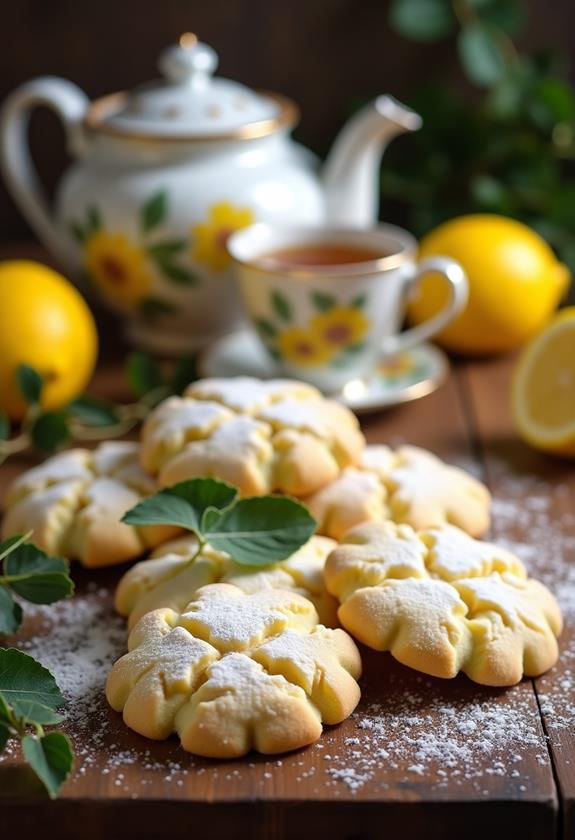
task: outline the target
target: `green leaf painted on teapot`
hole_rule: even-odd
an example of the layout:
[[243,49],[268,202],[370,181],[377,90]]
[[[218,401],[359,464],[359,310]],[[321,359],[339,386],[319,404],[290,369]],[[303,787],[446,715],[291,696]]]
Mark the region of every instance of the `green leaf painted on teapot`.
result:
[[101,229],[102,225],[102,221],[100,212],[96,206],[89,206],[87,209],[87,226],[86,230],[88,235]]
[[166,190],[162,189],[155,193],[143,206],[141,212],[141,223],[142,229],[146,234],[163,222],[166,216],[168,203],[167,194]]
[[190,286],[195,285],[198,281],[196,275],[188,269],[167,260],[159,260],[157,263],[165,277],[175,284]]
[[174,257],[185,249],[187,242],[183,239],[179,239],[175,240],[169,240],[156,244],[150,245],[147,250],[150,256],[155,260],[168,260]]

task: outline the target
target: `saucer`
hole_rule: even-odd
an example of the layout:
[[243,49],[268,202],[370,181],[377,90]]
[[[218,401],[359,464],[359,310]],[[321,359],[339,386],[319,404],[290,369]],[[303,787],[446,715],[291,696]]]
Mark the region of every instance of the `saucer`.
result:
[[[372,372],[363,377],[350,380],[339,393],[329,395],[356,412],[367,412],[389,407],[420,398],[436,390],[445,380],[449,371],[449,363],[445,353],[434,345],[423,343],[412,349],[390,356],[382,357]],[[273,361],[268,358],[255,333],[248,327],[224,337],[213,344],[199,356],[199,369],[202,377],[228,377],[244,375],[265,379],[277,376]]]

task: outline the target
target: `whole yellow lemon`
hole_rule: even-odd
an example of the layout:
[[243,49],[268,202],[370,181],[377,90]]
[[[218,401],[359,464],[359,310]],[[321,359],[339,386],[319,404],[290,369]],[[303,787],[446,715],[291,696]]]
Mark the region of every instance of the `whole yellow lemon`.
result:
[[[422,239],[419,251],[419,259],[442,255],[456,259],[466,271],[469,283],[469,300],[465,310],[436,337],[437,342],[450,350],[466,354],[499,354],[521,344],[537,332],[547,323],[569,285],[570,273],[566,266],[559,262],[546,242],[529,227],[515,220],[495,215],[478,214],[459,217],[444,223]],[[447,298],[447,290],[439,275],[431,274],[424,278],[408,307],[408,320],[415,325],[426,320],[444,306]]]
[[19,392],[16,380],[16,371],[19,365],[25,363],[35,368],[45,378],[41,405],[46,409],[57,409],[76,397],[83,391],[93,372],[97,357],[98,341],[95,323],[87,304],[77,290],[61,275],[44,265],[31,261],[17,260],[0,263],[0,406],[13,420],[21,419],[27,408]]

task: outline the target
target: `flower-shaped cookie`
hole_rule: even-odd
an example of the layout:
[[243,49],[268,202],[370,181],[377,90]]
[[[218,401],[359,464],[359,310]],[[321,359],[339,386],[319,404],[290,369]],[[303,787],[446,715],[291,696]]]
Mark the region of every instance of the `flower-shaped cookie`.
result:
[[285,380],[262,381],[247,377],[200,380],[189,387],[183,397],[172,397],[164,401],[151,413],[142,430],[141,463],[145,470],[158,477],[160,486],[167,486],[197,476],[210,476],[224,480],[237,487],[243,496],[262,495],[276,490],[301,497],[333,481],[345,467],[357,463],[365,444],[355,416],[336,402],[324,399],[316,389],[302,383]]
[[523,677],[540,675],[554,664],[558,655],[557,637],[562,629],[561,613],[551,593],[539,582],[529,578],[521,562],[511,553],[490,543],[476,541],[454,526],[415,532],[410,526],[387,523],[367,523],[354,528],[327,560],[325,573],[328,590],[338,597],[341,603],[338,613],[342,625],[358,639],[376,650],[389,651],[400,662],[427,674],[448,678],[462,671],[478,683],[495,686],[513,685]]
[[122,615],[128,616],[130,629],[144,614],[159,608],[170,608],[180,613],[192,599],[198,589],[207,584],[218,582],[231,583],[247,593],[268,589],[281,589],[292,590],[308,598],[315,605],[321,622],[329,627],[337,625],[337,602],[326,590],[323,573],[326,558],[337,544],[326,537],[313,536],[307,543],[288,559],[266,567],[248,566],[234,562],[228,555],[206,546],[199,557],[190,562],[198,547],[195,536],[185,536],[163,545],[154,552],[151,559],[139,562],[129,569],[118,584],[115,599],[116,610]]
[[182,613],[163,608],[144,615],[129,637],[129,652],[115,663],[107,681],[107,699],[115,711],[122,711],[127,726],[149,738],[162,739],[177,731],[184,749],[203,756],[228,758],[241,756],[253,748],[265,754],[297,749],[318,739],[323,723],[336,724],[350,715],[359,700],[360,655],[353,641],[342,629],[331,630],[317,624],[317,614],[311,602],[294,592],[274,589],[247,594],[234,585],[218,583],[201,588]]
[[319,532],[339,540],[353,527],[363,522],[389,519],[408,524],[417,529],[437,527],[447,523],[454,524],[473,536],[479,536],[489,528],[490,495],[486,487],[476,479],[462,470],[446,464],[430,452],[413,446],[402,446],[394,451],[383,445],[366,446],[359,466],[347,468],[335,481],[311,495],[305,501],[319,524]]
[[135,558],[174,535],[178,529],[158,526],[135,528],[119,521],[124,513],[144,497],[156,492],[155,482],[139,466],[139,446],[134,442],[105,442],[92,451],[85,449],[73,449],[56,455],[19,476],[8,490],[2,530],[3,537],[32,530],[34,542],[49,553],[78,559],[86,566],[106,566]]

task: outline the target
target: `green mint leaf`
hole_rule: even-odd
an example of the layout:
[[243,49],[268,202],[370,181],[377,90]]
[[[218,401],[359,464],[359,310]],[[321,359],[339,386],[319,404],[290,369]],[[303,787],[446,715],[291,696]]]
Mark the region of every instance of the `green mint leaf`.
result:
[[67,597],[73,592],[74,585],[69,575],[69,569],[67,561],[63,559],[49,556],[32,544],[26,544],[18,547],[9,554],[4,564],[4,573],[9,578],[19,580],[10,580],[11,589],[21,597],[33,603],[40,604],[49,604]]
[[10,436],[10,422],[6,412],[0,410],[0,441],[7,440]]
[[39,372],[34,368],[26,364],[22,364],[18,366],[16,373],[18,387],[22,396],[28,405],[37,405],[40,401],[43,385],[43,378]]
[[102,228],[102,222],[101,215],[99,209],[95,206],[88,207],[86,212],[87,224],[87,231],[88,235],[97,231]]
[[48,707],[33,701],[22,701],[19,705],[19,717],[24,721],[30,721],[41,726],[58,724],[64,720],[64,717]]
[[197,361],[197,356],[185,356],[178,360],[170,382],[170,390],[176,394],[181,394],[185,388],[198,378]]
[[179,526],[200,534],[205,513],[209,510],[222,511],[231,505],[237,497],[237,490],[224,482],[209,478],[195,478],[164,489],[154,496],[143,500],[123,516],[122,521],[132,525],[145,525],[162,524]]
[[134,352],[129,355],[126,362],[125,372],[130,386],[133,392],[138,396],[142,396],[159,387],[164,384],[162,373],[159,365],[152,357],[147,354],[139,352]]
[[290,321],[292,317],[292,308],[290,303],[284,295],[277,291],[273,291],[271,298],[272,306],[279,318],[285,321]]
[[228,552],[236,562],[248,565],[266,565],[286,559],[308,541],[314,532],[316,523],[306,507],[301,503],[288,497],[276,496],[266,496],[240,500],[234,505],[220,512],[214,511],[207,512],[204,518],[202,535],[214,549]]
[[0,648],[0,694],[13,711],[16,716],[32,723],[36,721],[35,714],[42,718],[45,714],[45,708],[54,710],[63,705],[64,700],[53,676],[49,671],[32,657],[20,650],[13,648]]
[[165,276],[172,282],[179,285],[194,286],[198,281],[196,275],[188,269],[167,260],[162,260],[157,262]]
[[8,728],[0,722],[0,753],[2,753],[5,748],[8,741],[10,737],[10,732]]
[[186,245],[186,240],[169,240],[161,243],[149,246],[147,250],[152,259],[160,261],[173,258],[175,256],[185,249]]
[[104,427],[116,424],[119,420],[114,407],[100,400],[87,396],[83,396],[68,404],[67,408],[68,414],[85,425],[91,427]]
[[0,694],[0,753],[2,753],[8,741],[12,734],[12,729],[9,708],[2,696]]
[[458,35],[457,46],[462,64],[466,74],[471,81],[481,87],[488,87],[500,81],[505,72],[505,63],[498,31],[491,27],[478,21],[474,21],[464,26]]
[[73,766],[73,753],[70,741],[62,732],[52,732],[41,737],[26,734],[22,740],[22,747],[23,753],[30,766],[44,785],[51,799],[56,799],[61,787],[71,773]]
[[51,453],[66,442],[70,436],[70,432],[68,426],[68,421],[65,412],[59,412],[53,411],[41,414],[35,421],[31,429],[31,435],[34,445],[40,452],[47,453]]
[[319,292],[313,292],[312,295],[312,300],[316,309],[322,312],[325,312],[333,308],[336,304],[336,299],[332,295],[326,294]]
[[15,601],[10,592],[5,586],[0,586],[0,635],[11,635],[17,632],[22,622],[23,614],[20,605]]
[[258,331],[262,336],[266,338],[271,339],[275,338],[277,334],[277,330],[271,322],[266,319],[262,318],[255,319],[255,325]]
[[4,750],[9,739],[13,734],[9,708],[2,696],[0,694],[0,754]]
[[1,694],[0,697],[0,723],[7,725],[10,723],[10,711],[8,705]]
[[141,224],[143,231],[147,233],[160,224],[165,218],[167,210],[167,194],[165,190],[160,190],[151,197],[144,205],[141,212]]
[[450,3],[445,0],[393,0],[389,14],[390,23],[397,32],[405,37],[414,41],[425,42],[431,42],[447,36],[453,31],[455,24],[455,18]]
[[28,541],[34,531],[30,530],[25,534],[16,534],[9,537],[0,544],[0,560],[2,560],[20,545]]

